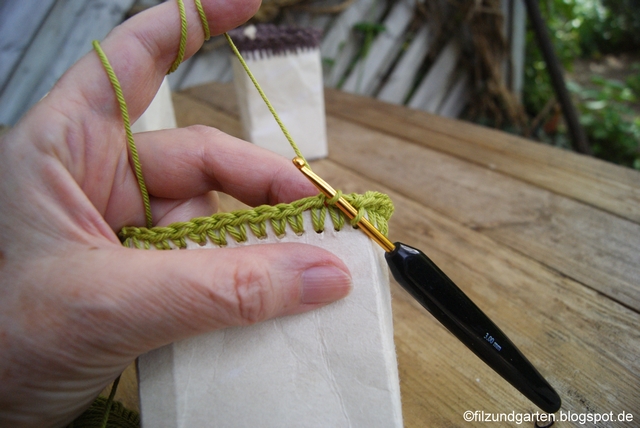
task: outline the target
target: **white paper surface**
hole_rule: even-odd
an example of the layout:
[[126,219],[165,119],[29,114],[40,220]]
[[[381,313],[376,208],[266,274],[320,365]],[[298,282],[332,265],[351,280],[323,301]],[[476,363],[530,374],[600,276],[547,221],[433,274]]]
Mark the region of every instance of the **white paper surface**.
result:
[[[324,158],[328,155],[326,131],[326,125],[320,53],[318,49],[301,50],[296,54],[291,53],[259,57],[246,56],[245,61],[303,154],[308,159]],[[289,158],[296,156],[284,135],[256,89],[237,59],[232,57],[234,80],[245,139],[257,145]]]
[[168,81],[167,77],[165,77],[156,95],[146,110],[131,127],[133,133],[158,130],[176,128],[176,122],[170,87]]
[[[268,224],[269,239],[257,240],[252,234],[248,244],[237,244],[230,238],[230,246],[283,242],[301,242],[322,247],[339,256],[348,266],[353,276],[354,289],[347,298],[313,312],[276,319],[248,327],[231,328],[202,335],[169,345],[141,356],[138,365],[140,384],[142,420],[144,428],[160,427],[402,427],[399,381],[394,343],[388,273],[383,253],[364,233],[347,225],[339,232],[335,232],[328,217],[325,232],[318,234],[313,231],[309,212],[304,215],[306,232],[299,236],[289,229],[283,239],[278,239]],[[204,247],[191,243],[188,248],[215,251],[211,244]]]

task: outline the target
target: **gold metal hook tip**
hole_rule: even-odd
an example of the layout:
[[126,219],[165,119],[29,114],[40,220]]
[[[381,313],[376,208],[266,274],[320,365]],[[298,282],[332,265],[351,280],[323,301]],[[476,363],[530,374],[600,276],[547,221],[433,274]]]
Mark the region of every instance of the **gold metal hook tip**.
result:
[[300,169],[302,168],[306,165],[305,160],[299,157],[295,157],[292,161],[297,168]]
[[[299,157],[295,157],[292,161],[297,168],[314,184],[319,191],[329,198],[335,197],[336,191],[330,185],[311,170],[303,159]],[[390,241],[365,218],[363,217],[356,223],[361,230],[378,244],[387,252],[391,252],[395,249],[395,245]],[[335,204],[349,219],[353,219],[357,216],[358,212],[351,204],[341,196]]]

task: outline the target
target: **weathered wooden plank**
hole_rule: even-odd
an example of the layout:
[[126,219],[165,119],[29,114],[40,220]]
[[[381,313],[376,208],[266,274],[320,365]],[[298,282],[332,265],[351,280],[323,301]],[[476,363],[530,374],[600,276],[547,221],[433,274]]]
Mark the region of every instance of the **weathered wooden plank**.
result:
[[378,35],[372,44],[366,57],[359,60],[356,66],[351,73],[342,88],[347,92],[372,95],[378,87],[383,77],[404,43],[405,32],[414,14],[415,0],[402,0],[395,3],[383,23],[385,30]]
[[[637,356],[640,334],[636,327],[640,319],[639,315],[522,254],[462,224],[458,221],[415,202],[373,180],[354,173],[332,161],[326,160],[312,163],[313,169],[336,187],[349,192],[375,189],[390,194],[397,209],[391,221],[391,237],[423,249],[512,339],[558,390],[563,400],[563,411],[583,413],[632,411],[640,407],[640,361]],[[398,354],[405,426],[461,426],[463,411],[479,409],[488,412],[533,412],[537,410],[439,325],[431,316],[396,286],[393,300],[395,337]],[[235,118],[185,94],[182,101],[197,103],[191,107],[220,128],[233,130]],[[184,115],[197,121],[199,116]],[[201,122],[183,121],[182,125]]]
[[324,74],[324,85],[331,87],[336,87],[343,77],[357,54],[359,50],[359,43],[353,35],[353,26],[360,21],[375,22],[380,18],[385,9],[385,3],[377,0],[358,0],[333,21],[332,25],[323,38],[321,45],[321,55],[325,63]]
[[[318,14],[305,11],[301,12],[293,9],[285,21],[288,24],[290,24],[304,28],[312,28],[317,30],[324,34],[331,24],[336,15],[330,14]],[[335,5],[336,2],[326,1],[324,2],[314,2],[314,5],[319,8],[327,6]]]
[[[460,222],[520,251],[526,252],[540,262],[633,308],[640,310],[640,231],[639,225],[545,190],[472,163],[387,135],[329,116],[328,121],[330,158],[351,168]],[[223,112],[227,120],[237,116],[237,107],[230,87],[218,84],[191,89],[188,94]],[[421,138],[438,145],[454,144],[452,139],[432,131],[422,130]],[[406,165],[401,172],[387,168],[389,162]],[[228,124],[223,131],[238,132]],[[326,106],[332,110],[330,101]]]
[[203,85],[187,89],[181,92],[181,94],[191,97],[205,104],[210,108],[220,110],[230,116],[238,118],[240,114],[235,88],[232,84],[210,83],[212,84]]
[[450,80],[454,70],[458,62],[460,53],[460,46],[456,39],[451,39],[439,54],[436,60],[408,102],[408,106],[418,109],[433,113],[437,112],[439,107],[446,95],[450,84]]
[[[329,161],[311,163],[315,171],[335,186],[346,191],[360,192],[374,188],[389,194],[397,207],[390,225],[391,237],[422,249],[495,321],[557,389],[563,401],[562,410],[580,413],[619,412],[640,407],[640,361],[637,356],[640,334],[636,326],[640,319],[639,315],[522,255],[440,214]],[[400,289],[396,287],[393,301],[395,337],[400,370],[405,426],[461,426],[463,411],[481,409],[490,412],[536,412],[536,408],[489,369]]]
[[503,74],[507,86],[517,97],[521,98],[524,79],[524,63],[525,47],[526,25],[526,10],[523,0],[502,0],[501,9],[505,18],[504,25],[505,36],[509,45],[509,54],[503,67]]
[[334,90],[327,90],[325,94],[328,113],[407,139],[415,143],[479,164],[535,185],[589,204],[636,222],[640,222],[640,172],[544,145],[519,137],[469,123],[432,116],[427,113],[344,93]]
[[[561,150],[520,137],[467,122],[443,118],[423,112],[372,100],[368,98],[350,95],[333,89],[326,89],[325,94],[329,114],[347,118],[371,128],[379,127],[383,131],[427,146],[429,142],[420,137],[426,132],[433,132],[455,137],[464,148],[468,148],[469,154],[462,151],[459,156],[456,149],[452,153],[469,161],[487,166],[492,170],[503,172],[497,164],[477,162],[474,153],[494,150],[499,153],[508,152],[512,154],[514,161],[523,162],[520,158],[524,158],[528,163],[540,163],[548,165],[560,171],[566,171],[591,178],[586,182],[605,180],[606,185],[620,185],[633,192],[640,182],[640,172],[593,158],[579,155],[569,151]],[[208,103],[233,115],[239,114],[233,85],[212,83],[185,91],[189,95]],[[433,149],[447,153],[447,146],[456,144],[448,139],[435,141]],[[399,121],[395,127],[389,126],[388,120],[381,120],[385,116],[404,119]],[[515,167],[512,175],[524,181],[528,181]],[[635,200],[632,194],[619,199],[633,204]],[[580,200],[579,193],[574,194],[568,193],[569,197]],[[367,115],[378,111],[382,113],[371,118]],[[570,185],[583,185],[581,181],[572,181]],[[472,142],[474,147],[464,143],[465,141]],[[549,189],[558,193],[556,188]],[[348,109],[355,109],[351,114]]]
[[455,81],[450,90],[444,99],[437,113],[440,116],[451,118],[455,118],[459,116],[466,106],[470,98],[469,75],[468,71],[464,71]]
[[157,5],[161,3],[166,0],[136,0],[135,2],[135,6],[138,7],[142,7],[149,8]]
[[242,134],[242,127],[237,116],[233,116],[212,108],[211,105],[180,93],[173,93],[173,100],[176,116],[176,121],[179,127],[185,127],[190,125],[199,124],[215,127],[231,135],[241,138]]
[[228,67],[224,69],[224,71],[220,76],[218,81],[221,83],[231,83],[233,80],[233,67]]
[[229,82],[233,72],[231,66],[230,56],[231,52],[225,45],[215,50],[199,52],[193,59],[193,62],[180,83],[180,89],[184,89],[212,82]]
[[526,9],[523,1],[513,1],[512,19],[513,25],[510,40],[511,74],[511,84],[510,89],[521,99],[522,93],[524,82],[525,51],[526,23]]
[[22,0],[21,2],[13,1],[0,2],[0,94],[3,92],[5,85],[11,76],[15,67],[19,62],[27,48],[32,41],[42,22],[53,6],[56,0]]
[[0,105],[4,106],[0,112],[0,123],[14,124],[27,110],[44,96],[63,73],[78,59],[90,50],[92,40],[104,38],[109,31],[121,21],[132,4],[133,0],[69,0],[56,2],[11,78],[6,85],[6,89],[0,96]]
[[[511,12],[513,4],[513,0],[501,0],[500,5],[500,11],[503,17],[503,24],[502,28],[504,36],[506,41],[510,44],[511,35],[513,23],[511,19]],[[510,83],[510,75],[512,67],[510,58],[506,58],[501,65],[502,77],[504,80],[505,85],[509,88],[511,88]]]
[[394,69],[391,75],[378,94],[376,98],[388,102],[396,104],[403,104],[414,81],[417,72],[429,51],[431,40],[429,26],[426,24],[420,27],[406,51]]
[[[340,119],[328,117],[328,126],[330,133],[330,158],[426,206],[430,207],[471,228],[478,230],[560,272],[640,312],[640,225],[477,165],[392,137]],[[404,166],[401,170],[387,168],[387,164]],[[424,138],[439,138],[425,132]]]

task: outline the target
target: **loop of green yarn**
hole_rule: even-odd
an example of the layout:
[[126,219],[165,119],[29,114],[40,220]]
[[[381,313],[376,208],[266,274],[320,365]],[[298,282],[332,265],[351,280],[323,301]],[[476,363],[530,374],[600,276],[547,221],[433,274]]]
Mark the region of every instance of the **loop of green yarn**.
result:
[[[332,198],[327,199],[327,204],[332,205],[332,206],[336,204],[343,196],[343,195],[342,191],[338,189],[335,194]],[[357,214],[354,218],[350,220],[350,224],[355,227],[359,223],[362,218],[364,214],[362,210],[359,210]]]
[[[357,216],[350,223],[355,226],[364,215],[386,236],[388,229],[387,223],[393,211],[393,205],[388,196],[374,192],[367,192],[363,195],[344,195],[339,191],[335,198],[328,199],[322,195],[303,199],[292,203],[257,207],[253,209],[215,215],[210,217],[193,219],[189,222],[175,223],[166,227],[152,227],[152,221],[149,195],[142,173],[142,169],[131,130],[126,102],[116,75],[98,42],[94,40],[93,45],[111,81],[121,111],[131,159],[142,196],[147,228],[125,227],[119,234],[125,246],[149,249],[152,245],[158,249],[186,248],[188,240],[201,244],[209,241],[222,246],[227,245],[227,234],[239,243],[247,240],[247,226],[253,235],[260,239],[267,238],[267,220],[279,238],[287,232],[287,225],[297,234],[304,234],[303,211],[310,211],[314,232],[320,232],[324,230],[327,211],[335,230],[341,230],[347,217],[333,205],[342,196],[358,210]],[[100,396],[84,414],[71,424],[70,428],[116,427],[123,428],[136,428],[140,426],[139,415],[124,408],[121,403],[111,401],[117,385],[115,381],[109,400]],[[224,36],[296,154],[300,159],[304,157],[231,39],[226,32]],[[177,0],[181,24],[181,35],[177,56],[167,74],[176,70],[183,61],[186,50],[188,24],[183,0]],[[210,39],[210,28],[200,0],[194,0],[202,25],[205,40]]]
[[169,70],[166,74],[170,74],[177,70],[184,58],[185,53],[186,49],[187,35],[188,24],[186,14],[186,12],[183,0],[177,0],[178,5],[181,24],[181,36],[179,44],[178,52],[177,56]]
[[93,46],[102,63],[114,90],[121,114],[123,122],[131,160],[137,180],[143,201],[147,227],[152,226],[152,220],[149,194],[143,177],[141,165],[131,129],[127,105],[118,79],[106,55],[102,49],[98,41],[93,41]]
[[[296,200],[289,204],[279,204],[274,206],[264,205],[251,209],[218,214],[208,217],[195,218],[187,222],[179,222],[163,227],[144,228],[138,227],[124,227],[120,233],[120,237],[125,246],[146,249],[153,247],[160,249],[185,248],[187,240],[201,244],[209,241],[219,246],[227,246],[227,235],[232,237],[237,243],[247,241],[247,227],[259,240],[267,237],[267,221],[271,224],[275,234],[280,237],[286,233],[288,225],[295,234],[304,234],[303,212],[310,211],[314,231],[319,232],[324,230],[327,210],[335,230],[341,230],[345,223],[346,216],[338,209],[331,204],[331,200],[322,195]],[[367,192],[363,194],[341,195],[359,211],[356,219],[366,216],[385,235],[388,230],[388,220],[393,212],[393,204],[387,195],[375,192]]]
[[207,41],[209,40],[211,36],[207,18],[200,0],[195,0],[195,4],[198,11],[203,29],[204,35],[204,40]]

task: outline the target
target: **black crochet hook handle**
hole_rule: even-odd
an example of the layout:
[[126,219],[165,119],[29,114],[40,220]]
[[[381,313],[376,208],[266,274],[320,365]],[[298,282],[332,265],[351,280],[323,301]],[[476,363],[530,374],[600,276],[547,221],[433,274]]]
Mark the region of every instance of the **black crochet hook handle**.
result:
[[404,288],[425,308],[473,352],[506,380],[545,412],[553,413],[559,410],[561,403],[560,397],[536,369],[498,327],[421,251],[396,241],[394,250],[385,253],[385,258],[396,281]]
[[[496,325],[421,251],[401,243],[393,243],[364,217],[360,217],[357,226],[385,250],[385,257],[395,279],[451,332],[480,358],[533,402],[546,412],[554,413],[561,407],[561,401],[559,396],[534,367]],[[336,190],[311,170],[303,158],[294,158],[293,163],[328,198],[336,197]],[[351,219],[357,218],[357,210],[341,196],[336,203],[337,207]]]

